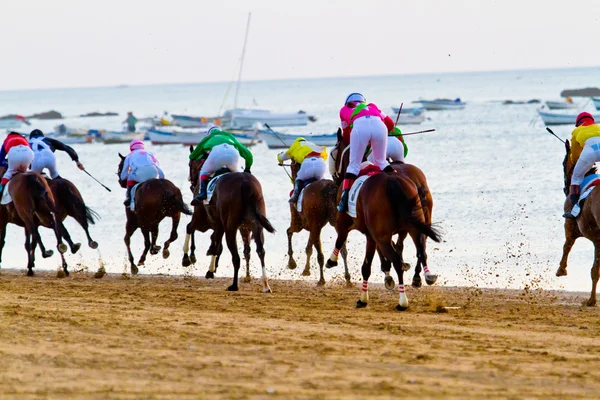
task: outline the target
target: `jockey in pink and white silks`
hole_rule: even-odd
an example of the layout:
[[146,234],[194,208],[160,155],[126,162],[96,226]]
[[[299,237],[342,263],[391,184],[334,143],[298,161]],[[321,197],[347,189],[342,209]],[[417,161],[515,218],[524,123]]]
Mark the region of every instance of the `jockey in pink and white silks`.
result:
[[359,93],[352,93],[345,99],[345,104],[340,111],[341,126],[343,131],[343,140],[350,144],[350,159],[344,179],[342,197],[337,209],[341,212],[347,211],[349,191],[360,170],[360,164],[362,163],[366,148],[370,143],[372,150],[372,163],[386,172],[393,172],[393,169],[386,160],[388,133],[394,130],[394,123],[392,119],[384,114],[374,103],[367,104],[363,95]]
[[127,189],[126,198],[124,205],[129,207],[131,199],[131,189],[138,183],[157,178],[164,179],[164,173],[160,167],[157,158],[150,152],[145,150],[144,143],[140,140],[133,140],[130,144],[130,154],[125,158],[120,178],[122,180],[127,180]]

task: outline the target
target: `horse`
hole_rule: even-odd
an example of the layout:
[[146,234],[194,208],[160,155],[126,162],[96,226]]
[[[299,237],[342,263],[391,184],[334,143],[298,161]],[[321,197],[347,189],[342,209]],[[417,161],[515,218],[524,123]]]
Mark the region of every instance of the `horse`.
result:
[[[424,174],[419,168],[411,164],[397,162],[391,164],[394,169],[414,182],[417,188],[426,223],[431,225],[432,221],[433,199]],[[332,175],[335,181],[338,185],[342,182],[349,160],[349,145],[343,142],[341,129],[338,129],[337,136],[337,143],[331,153],[331,162],[330,167],[333,171]],[[426,240],[427,236],[421,236],[420,239],[424,250],[422,254],[417,253],[417,263],[412,282],[413,287],[418,288],[422,286],[422,281],[420,275],[422,268],[425,269],[425,280],[428,285],[434,284],[437,280],[438,276],[431,273],[427,267]],[[391,266],[390,261],[386,259],[380,251],[378,251],[381,262],[381,268],[385,275],[385,286],[388,290],[392,290],[396,285],[390,274]],[[403,231],[398,233],[398,239],[395,244],[396,249],[402,258],[405,240],[409,232]],[[407,263],[403,263],[403,267],[405,271],[409,270],[411,266]]]
[[[135,193],[135,211],[131,211],[130,207],[126,206],[126,233],[124,239],[127,249],[132,274],[138,274],[138,268],[135,264],[130,245],[130,238],[139,227],[144,237],[144,250],[138,262],[138,266],[144,265],[148,251],[153,255],[158,254],[162,247],[156,245],[158,234],[159,223],[166,217],[172,218],[172,227],[169,239],[165,241],[162,255],[165,260],[170,256],[169,245],[178,238],[177,229],[181,214],[192,215],[191,211],[183,201],[181,192],[173,183],[166,179],[151,179],[139,184]],[[119,153],[120,161],[117,174],[119,178],[123,168],[125,157]],[[126,181],[119,179],[119,184],[126,189]]]
[[[292,238],[293,234],[305,230],[309,231],[309,238],[305,249],[306,255],[306,264],[302,274],[304,276],[310,276],[310,261],[313,245],[317,253],[317,258],[319,265],[320,278],[318,282],[320,286],[325,284],[324,273],[323,269],[325,262],[322,250],[320,234],[324,226],[328,223],[334,227],[338,212],[337,209],[336,199],[338,188],[336,184],[332,180],[326,179],[322,179],[312,183],[305,187],[302,202],[302,212],[298,212],[295,205],[290,204],[291,219],[289,228],[287,229],[288,245],[288,254],[289,258],[288,265],[288,269],[295,269],[297,266],[293,257]],[[345,268],[345,278],[347,283],[351,284],[351,278],[348,270],[347,261],[347,251],[344,244],[341,252]],[[292,174],[292,180],[295,181],[301,164],[292,162],[291,166]]]
[[[266,216],[266,209],[260,183],[252,174],[244,172],[230,172],[220,177],[215,186],[210,202],[205,206],[210,226],[214,231],[211,237],[211,244],[207,254],[212,256],[209,272],[214,272],[216,260],[220,257],[223,249],[222,240],[224,235],[231,254],[234,267],[234,275],[232,284],[226,289],[230,291],[238,291],[238,274],[240,266],[240,259],[237,247],[237,230],[241,231],[243,239],[245,236],[243,232],[251,232],[256,245],[256,251],[261,262],[263,293],[271,293],[264,260],[265,253],[263,228],[273,234],[275,230]],[[192,182],[196,181],[203,160],[191,160],[189,164]],[[245,255],[247,251],[249,261],[249,244],[244,240]]]
[[[365,235],[367,240],[365,257],[362,267],[363,284],[360,298],[356,304],[357,308],[367,307],[368,299],[368,282],[371,272],[371,264],[376,250],[380,250],[380,255],[391,262],[398,276],[400,296],[396,310],[403,311],[408,308],[408,299],[404,291],[403,273],[404,273],[402,256],[392,243],[392,235],[404,232],[410,234],[416,246],[418,256],[424,254],[425,250],[420,236],[425,235],[438,242],[442,239],[438,230],[425,220],[418,189],[414,182],[403,174],[383,172],[372,176],[364,183],[356,201],[356,218],[352,218],[346,213],[338,213],[336,224],[338,235],[333,253],[328,261],[328,267],[336,266],[339,250],[346,241],[349,231],[356,229]],[[344,163],[346,145],[340,140],[336,146],[342,155],[333,161],[337,164],[336,172],[343,175],[348,162]],[[341,198],[341,186],[338,192],[338,199]],[[341,139],[341,133],[338,129],[338,138]],[[342,163],[340,169],[338,163]]]
[[[57,211],[52,193],[45,179],[40,175],[34,172],[23,172],[13,176],[7,189],[13,201],[0,207],[0,263],[1,255],[5,242],[7,224],[12,223],[25,228],[25,248],[28,254],[27,276],[34,276],[35,252],[36,245],[42,243],[38,229],[40,225],[53,229],[57,240],[57,250],[62,254],[66,252],[67,248],[62,242],[62,232],[56,217]],[[50,257],[53,252],[43,249],[43,257]]]
[[[600,274],[599,272],[600,264],[600,190],[594,189],[585,200],[582,207],[579,215],[576,219],[566,218],[564,223],[565,237],[565,242],[563,248],[563,253],[559,267],[556,273],[558,277],[567,275],[567,266],[568,256],[576,240],[580,237],[584,237],[591,241],[594,245],[595,253],[595,258],[591,271],[592,287],[590,297],[586,303],[587,306],[596,306],[597,302],[596,295],[596,289]],[[571,150],[570,143],[567,139],[565,143],[566,154],[563,162],[564,184],[564,191],[566,198],[564,205],[565,212],[571,209],[572,205],[568,197],[574,166],[570,159]],[[595,165],[588,171],[586,175],[592,174],[597,172]]]

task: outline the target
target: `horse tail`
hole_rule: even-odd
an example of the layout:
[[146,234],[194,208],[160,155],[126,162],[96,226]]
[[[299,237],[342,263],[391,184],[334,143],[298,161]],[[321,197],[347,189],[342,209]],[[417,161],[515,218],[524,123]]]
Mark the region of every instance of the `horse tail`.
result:
[[275,233],[275,229],[265,215],[262,214],[258,208],[258,203],[262,198],[256,190],[253,190],[251,183],[249,181],[245,180],[242,184],[241,190],[242,196],[241,200],[245,202],[249,216],[257,222],[266,230],[270,233]]
[[61,204],[65,205],[69,204],[74,215],[71,215],[79,221],[84,219],[91,224],[95,224],[96,220],[100,218],[99,214],[86,205],[81,195],[73,183],[63,178],[56,180],[58,194],[60,197]]
[[437,242],[441,242],[441,234],[438,228],[424,222],[413,214],[414,202],[416,201],[407,197],[400,183],[395,177],[390,177],[387,181],[387,191],[388,197],[395,212],[395,216],[397,220],[402,219],[406,220],[410,224],[420,233],[425,235]]
[[182,196],[180,191],[179,191],[172,194],[171,195],[171,200],[178,211],[186,215],[193,215],[193,213],[184,201],[183,202]]
[[56,205],[53,199],[50,195],[48,186],[43,184],[38,175],[33,174],[26,175],[27,186],[29,187],[31,195],[34,200],[35,211],[42,210],[45,208],[51,212],[55,214],[57,213]]

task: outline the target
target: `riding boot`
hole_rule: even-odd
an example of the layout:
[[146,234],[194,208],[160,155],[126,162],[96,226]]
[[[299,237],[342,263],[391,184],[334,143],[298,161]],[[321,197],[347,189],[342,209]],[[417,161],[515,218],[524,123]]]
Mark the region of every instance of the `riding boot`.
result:
[[569,199],[571,203],[571,209],[563,214],[564,219],[565,218],[569,218],[574,219],[576,218],[576,216],[572,214],[573,210],[573,209],[577,204],[579,200],[580,195],[581,194],[577,193],[575,194],[571,194],[569,195]]
[[395,172],[394,168],[390,165],[389,165],[384,168],[383,172],[389,173],[393,173]]
[[[130,205],[131,200],[131,196],[132,186],[128,186],[126,190],[126,198],[123,204],[127,207],[128,206]],[[57,179],[56,177],[55,179]]]
[[347,173],[343,182],[343,189],[340,202],[338,206],[338,212],[344,212],[348,210],[349,191],[352,185],[357,177],[353,174]]
[[201,202],[207,198],[207,189],[209,181],[210,180],[201,180],[200,183],[200,190],[198,194],[193,200],[191,203],[192,206],[195,206],[201,204]]
[[296,204],[296,203],[305,183],[303,180],[297,179],[295,182],[294,191],[289,201],[290,204]]

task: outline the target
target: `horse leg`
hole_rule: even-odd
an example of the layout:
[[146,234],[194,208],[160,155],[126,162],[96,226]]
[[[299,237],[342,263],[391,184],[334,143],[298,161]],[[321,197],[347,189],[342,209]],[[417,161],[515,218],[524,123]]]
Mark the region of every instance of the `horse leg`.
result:
[[337,239],[336,240],[334,249],[330,257],[327,262],[327,268],[331,268],[338,265],[338,258],[340,250],[345,244],[348,236],[349,230],[353,222],[352,218],[344,213],[338,213],[336,224]]
[[377,246],[375,241],[368,233],[366,236],[367,241],[366,246],[366,252],[361,271],[363,279],[360,297],[356,304],[356,308],[363,308],[367,306],[369,300],[368,289],[368,282],[371,272],[371,268],[372,262]]
[[145,262],[147,254],[151,247],[150,232],[150,230],[146,229],[141,229],[144,237],[144,249],[140,258],[138,262],[138,266],[142,266],[145,265]]
[[124,242],[125,242],[128,253],[128,257],[130,264],[131,273],[135,275],[138,273],[138,268],[135,264],[133,255],[131,251],[130,244],[130,240],[132,235],[138,228],[136,223],[128,219],[126,223],[126,234],[124,238]]
[[586,303],[587,306],[596,306],[597,302],[596,297],[596,293],[597,285],[600,275],[599,271],[600,265],[600,243],[594,243],[595,251],[595,258],[593,266],[591,270],[592,287],[590,299]]
[[393,278],[390,273],[391,269],[391,261],[385,258],[385,257],[379,248],[377,250],[380,260],[382,273],[383,271],[385,275],[384,281],[384,285],[386,289],[392,291],[395,287],[395,282]]
[[[67,251],[67,247],[62,242],[63,233],[63,229],[62,222],[59,221],[55,214],[51,214],[50,223],[51,227],[55,234],[57,241],[57,248],[59,253],[63,254]],[[37,233],[38,238],[40,233]]]
[[246,264],[246,277],[244,278],[244,282],[249,282],[251,281],[250,270],[250,261],[251,253],[250,240],[250,236],[251,232],[249,230],[247,231],[241,232],[242,239],[244,244],[244,257]]
[[0,266],[1,264],[3,248],[5,244],[6,231],[7,223],[8,223],[6,217],[4,213],[4,211],[2,211],[2,215],[0,221]]
[[289,258],[287,268],[292,270],[297,268],[297,265],[293,257],[293,253],[292,238],[293,234],[297,232],[298,231],[293,230],[291,225],[287,230],[288,246],[288,254]]
[[438,275],[432,274],[429,269],[427,265],[426,241],[427,237],[425,235],[417,233],[412,233],[411,236],[417,250],[417,264],[415,268],[415,275],[419,277],[417,282],[420,286],[415,286],[415,280],[413,276],[413,287],[421,287],[421,281],[420,276],[421,266],[422,266],[424,272],[425,278],[427,285],[433,285],[437,281]]
[[220,227],[217,227],[211,236],[211,244],[208,250],[207,255],[211,255],[211,262],[208,270],[205,276],[208,279],[214,279],[214,275],[216,271],[218,261],[222,252],[223,248],[222,244],[223,232]]
[[305,267],[301,275],[304,276],[310,276],[310,260],[312,256],[313,248],[312,250],[313,245],[312,234],[310,234],[308,239],[307,244],[305,249],[306,259]]
[[226,241],[227,245],[232,256],[232,260],[234,268],[234,272],[233,283],[226,289],[229,291],[238,291],[238,276],[240,265],[240,259],[237,247],[237,230],[229,230],[225,233]]
[[46,250],[45,246],[43,243],[40,236],[39,244],[42,255],[43,258],[47,258],[51,257],[54,253],[53,250]]
[[163,258],[166,259],[170,256],[170,253],[168,249],[171,243],[177,239],[178,237],[177,230],[180,220],[180,214],[178,211],[172,218],[172,228],[169,239],[164,243],[163,252]]
[[87,210],[81,210],[83,211],[76,212],[72,215],[79,224],[83,229],[86,235],[88,242],[88,246],[93,249],[98,249],[98,243],[92,239],[89,230],[89,225],[87,217]]
[[311,240],[317,252],[317,259],[319,266],[320,279],[317,284],[319,286],[325,285],[324,270],[324,266],[325,262],[324,257],[322,250],[322,246],[320,236],[320,229],[314,233],[314,236],[311,232]]
[[82,245],[79,243],[73,243],[69,233],[62,222],[57,222],[61,225],[61,229],[62,235],[65,240],[69,245],[72,254],[76,254]]
[[27,252],[28,256],[27,276],[33,276],[34,274],[33,270],[34,264],[34,255],[32,251],[31,234],[28,228],[25,228],[25,238],[26,236],[25,244],[25,248]]
[[150,228],[150,230],[152,238],[150,249],[150,254],[152,255],[156,255],[161,250],[161,246],[157,246],[156,243],[158,236],[159,231],[159,227],[158,224],[154,226]]
[[265,258],[264,241],[264,236],[263,232],[262,227],[258,227],[253,231],[253,235],[256,246],[256,251],[259,257],[261,263],[262,273],[263,293],[273,293],[269,285],[264,258]]
[[344,261],[345,274],[344,274],[347,286],[351,286],[352,285],[351,278],[348,268],[347,257],[348,253],[347,252],[346,244],[344,244],[341,249],[340,254],[342,255],[343,263]]
[[193,232],[191,234],[191,245],[190,262],[193,264],[195,264],[197,260],[195,254],[196,247],[195,240],[195,236]]
[[377,244],[380,249],[382,253],[387,259],[391,260],[392,264],[398,275],[399,283],[398,285],[399,289],[399,303],[396,307],[397,310],[402,311],[406,310],[408,307],[408,299],[405,293],[405,289],[404,285],[403,276],[404,270],[402,266],[402,260],[398,254],[393,247],[389,238],[387,241],[379,240]]
[[581,236],[578,229],[576,222],[570,219],[566,219],[564,224],[565,236],[565,242],[563,248],[563,252],[559,267],[556,273],[558,277],[567,275],[567,270],[568,256],[577,238]]
[[194,232],[194,230],[191,222],[187,224],[186,229],[186,235],[183,247],[183,252],[184,254],[182,260],[182,266],[184,267],[188,267],[191,265],[191,261],[189,257],[188,253],[190,249],[190,241],[193,236]]
[[[403,261],[403,258],[404,242],[407,236],[408,232],[404,231],[403,231],[398,234],[398,239],[395,245],[395,249],[401,258]],[[409,270],[410,270],[410,264],[403,262],[403,268],[405,272]],[[420,274],[420,269],[418,273]]]

